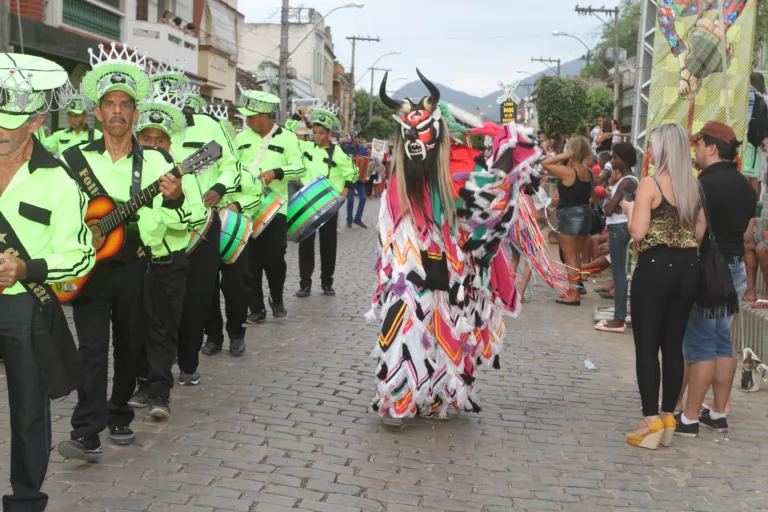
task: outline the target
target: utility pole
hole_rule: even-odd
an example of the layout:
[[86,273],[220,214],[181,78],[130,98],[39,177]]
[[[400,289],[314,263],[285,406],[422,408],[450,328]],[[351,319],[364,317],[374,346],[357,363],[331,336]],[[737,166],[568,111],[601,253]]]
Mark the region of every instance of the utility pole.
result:
[[286,118],[285,113],[287,110],[287,91],[289,48],[288,49],[289,37],[289,11],[290,7],[289,0],[282,0],[281,25],[281,33],[279,55],[279,90],[280,106],[278,112],[278,123],[283,124]]
[[11,26],[10,17],[10,2],[7,0],[0,0],[0,52],[13,52],[10,43],[10,30]]
[[387,69],[371,67],[370,69],[371,73],[371,85],[369,99],[369,115],[368,120],[370,121],[373,116],[374,94],[374,79],[375,71],[383,71],[388,72],[392,69]]
[[350,74],[351,76],[351,83],[353,88],[352,92],[351,103],[350,125],[354,125],[356,111],[355,92],[354,88],[355,86],[355,57],[356,43],[357,41],[366,42],[380,42],[380,40],[377,36],[376,38],[356,36],[346,37],[352,44],[352,58]]
[[561,74],[560,71],[561,59],[539,58],[532,58],[531,61],[534,62],[541,62],[545,64],[550,70],[553,69],[546,64],[548,63],[557,63],[557,71],[556,71],[558,78]]
[[574,10],[581,15],[593,15],[606,25],[610,25],[597,15],[602,14],[609,16],[614,16],[614,29],[615,33],[614,50],[614,113],[613,118],[619,123],[621,104],[621,92],[619,64],[620,58],[620,36],[619,31],[620,11],[618,6],[613,9],[587,7],[583,8],[577,5]]

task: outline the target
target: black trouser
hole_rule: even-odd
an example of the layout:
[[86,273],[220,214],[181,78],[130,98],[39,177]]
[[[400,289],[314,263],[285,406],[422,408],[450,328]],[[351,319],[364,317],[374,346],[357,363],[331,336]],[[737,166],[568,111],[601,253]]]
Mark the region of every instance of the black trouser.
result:
[[[673,412],[683,382],[684,368],[682,344],[689,315],[694,302],[698,284],[698,258],[696,249],[671,249],[663,245],[640,253],[637,266],[633,273],[631,287],[631,313],[636,355],[636,370],[644,417],[658,414],[659,385],[662,381],[662,411]],[[658,356],[661,349],[662,365],[660,370]]]
[[287,249],[287,219],[285,215],[278,214],[257,238],[250,242],[249,270],[252,278],[249,304],[251,313],[257,313],[265,310],[264,297],[262,286],[262,272],[266,273],[271,298],[274,303],[283,303],[283,292],[287,269],[287,265],[285,261],[285,256]]
[[199,363],[199,352],[203,343],[204,333],[210,312],[212,301],[219,307],[219,301],[217,284],[220,260],[219,248],[220,226],[220,217],[214,214],[212,223],[204,239],[188,257],[190,265],[181,324],[179,332],[178,363],[180,370],[185,373],[190,374],[197,371]]
[[219,266],[221,273],[220,278],[218,272],[215,280],[205,333],[213,338],[223,342],[223,334],[224,324],[221,312],[220,301],[220,291],[224,295],[225,311],[227,317],[226,330],[230,340],[245,338],[245,323],[247,315],[249,289],[248,284],[248,264],[249,252],[254,240],[250,240],[234,264],[226,264],[221,261]]
[[[319,236],[321,271],[321,285],[332,286],[335,269],[337,244],[337,229],[338,211],[324,225],[319,228]],[[312,282],[312,276],[315,265],[315,243],[316,233],[313,233],[299,244],[299,261],[300,283],[300,288],[307,288],[311,286]]]
[[148,320],[148,332],[146,344],[146,352],[148,367],[148,389],[150,398],[169,398],[173,383],[172,366],[178,350],[178,333],[181,322],[189,267],[189,262],[184,251],[173,253],[166,258],[152,261],[149,266],[145,283],[145,304]]
[[13,493],[2,497],[3,512],[39,512],[45,510],[49,497],[41,489],[47,470],[52,439],[51,432],[50,402],[42,372],[35,357],[32,344],[32,336],[46,334],[46,327],[34,299],[27,292],[20,295],[0,295],[0,348],[3,354],[7,384],[8,400],[10,411],[11,443],[10,480]]
[[[128,426],[134,418],[134,411],[127,403],[133,394],[146,334],[146,319],[143,303],[143,284],[146,265],[145,261],[138,260],[118,267],[106,267],[99,263],[92,279],[103,278],[104,285],[93,298],[77,298],[73,304],[73,314],[79,345],[78,350],[84,374],[83,388],[78,389],[78,402],[73,413],[71,438],[95,438],[107,425]],[[107,403],[108,366],[110,333],[112,334],[114,371],[111,397]]]

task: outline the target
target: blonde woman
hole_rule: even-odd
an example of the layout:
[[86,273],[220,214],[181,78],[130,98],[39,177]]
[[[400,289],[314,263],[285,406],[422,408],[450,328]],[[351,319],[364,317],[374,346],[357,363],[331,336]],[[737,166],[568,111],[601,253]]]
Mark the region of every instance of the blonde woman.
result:
[[542,163],[545,170],[551,175],[558,177],[557,189],[559,200],[557,207],[558,229],[558,241],[564,256],[565,263],[568,267],[569,281],[571,285],[566,295],[556,300],[559,305],[580,306],[579,288],[581,265],[581,255],[584,250],[591,229],[592,219],[589,203],[593,193],[593,173],[584,163],[593,156],[589,141],[583,137],[574,137],[567,152],[547,158]]
[[[655,128],[650,136],[649,156],[656,173],[641,180],[634,202],[622,201],[622,208],[628,216],[629,234],[638,245],[639,257],[631,282],[631,312],[636,353],[636,370],[644,417],[643,425],[636,431],[626,436],[629,444],[655,450],[660,443],[669,447],[675,430],[674,409],[683,380],[684,368],[682,345],[687,320],[694,302],[698,281],[698,244],[706,227],[697,182],[692,171],[688,137],[685,130],[678,124],[664,124]],[[663,390],[661,412],[658,400],[660,382]],[[662,364],[659,368],[659,350],[662,355]]]

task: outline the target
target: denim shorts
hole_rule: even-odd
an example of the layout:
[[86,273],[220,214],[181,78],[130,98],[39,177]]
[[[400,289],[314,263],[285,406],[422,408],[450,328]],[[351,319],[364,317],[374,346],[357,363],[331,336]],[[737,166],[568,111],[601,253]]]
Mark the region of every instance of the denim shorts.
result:
[[564,235],[571,236],[589,236],[592,222],[592,215],[588,205],[580,205],[578,206],[565,207],[557,210],[558,228],[558,232]]
[[[688,318],[685,336],[683,342],[683,354],[688,365],[703,361],[712,361],[720,357],[733,357],[733,342],[731,336],[731,327],[735,315],[719,318],[698,317],[699,310],[695,303]],[[745,293],[748,285],[744,263],[729,265],[737,295],[741,301]]]

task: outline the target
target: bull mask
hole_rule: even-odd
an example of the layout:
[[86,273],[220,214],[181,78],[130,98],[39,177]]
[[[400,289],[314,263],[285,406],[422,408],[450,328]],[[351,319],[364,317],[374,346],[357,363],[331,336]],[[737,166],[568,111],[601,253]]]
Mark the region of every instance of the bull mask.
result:
[[396,110],[400,115],[392,115],[400,126],[402,136],[404,140],[404,146],[407,157],[411,160],[417,159],[426,160],[427,152],[435,148],[439,139],[441,112],[439,108],[440,90],[417,70],[417,74],[428,90],[431,95],[423,97],[417,104],[409,98],[402,101],[396,100],[389,97],[386,92],[387,76],[386,72],[380,87],[380,98],[385,105]]

